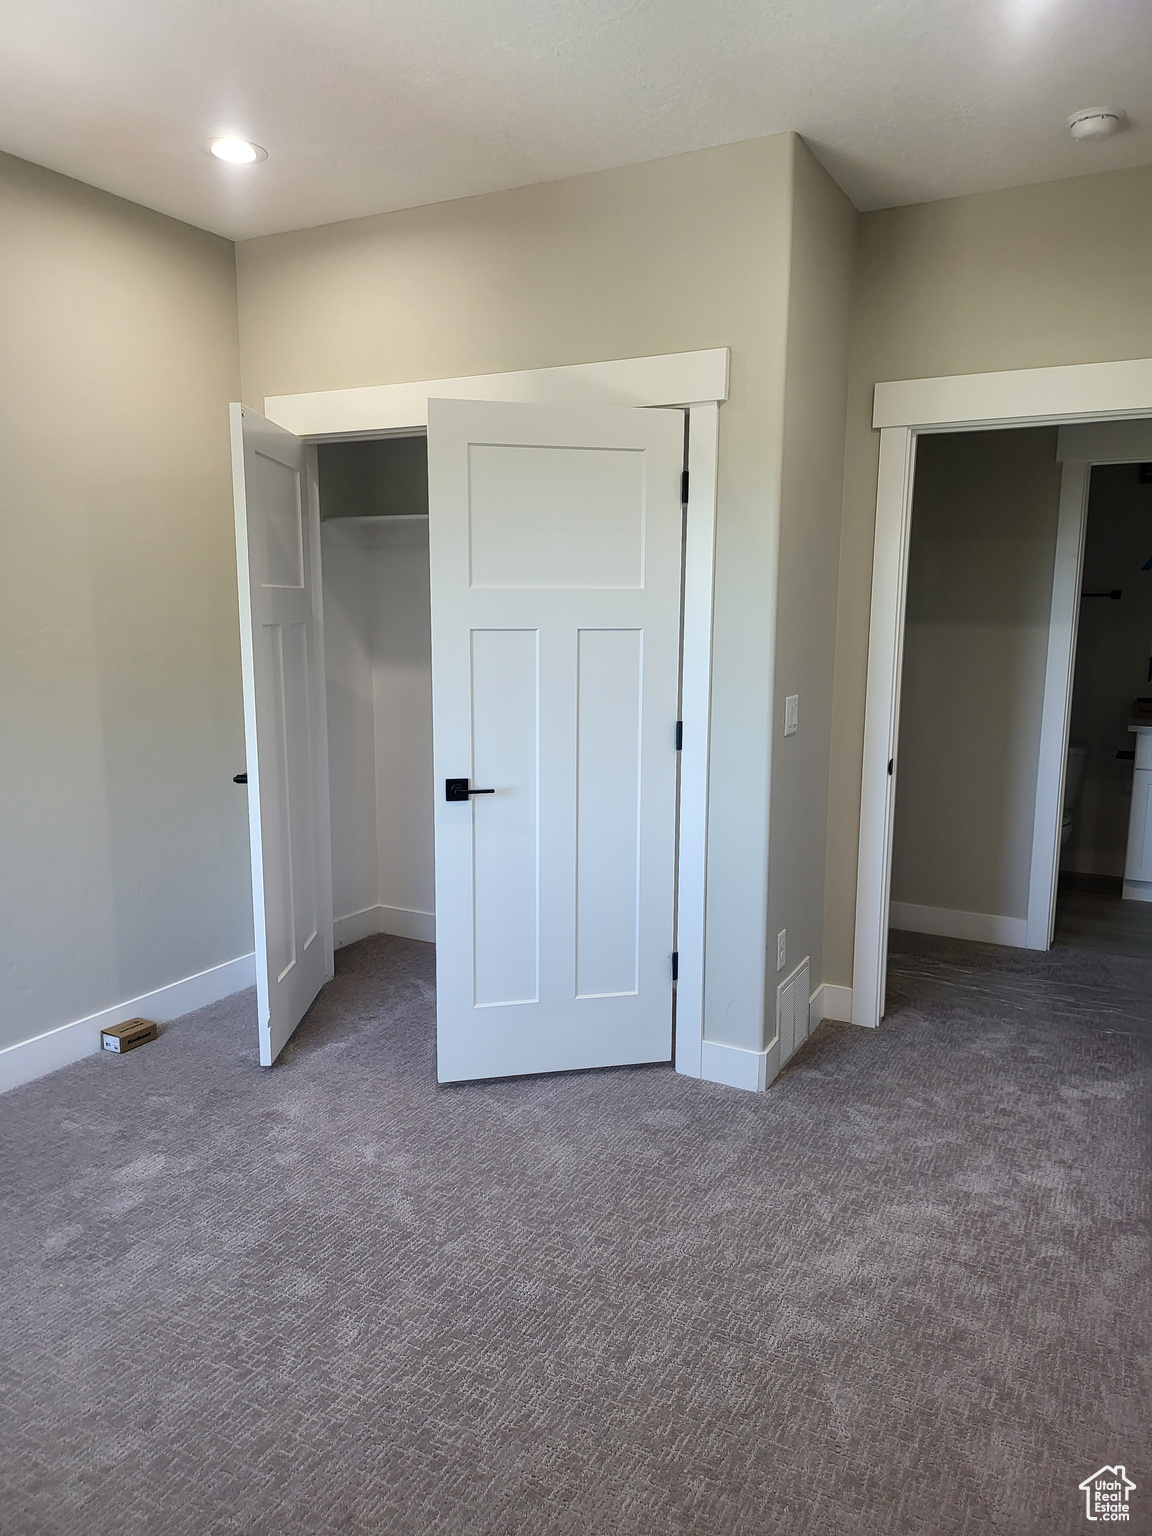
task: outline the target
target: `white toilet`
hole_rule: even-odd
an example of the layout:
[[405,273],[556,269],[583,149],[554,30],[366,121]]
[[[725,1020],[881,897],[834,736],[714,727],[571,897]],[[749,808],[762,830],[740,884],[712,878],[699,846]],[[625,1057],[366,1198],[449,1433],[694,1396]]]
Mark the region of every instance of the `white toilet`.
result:
[[1083,784],[1089,752],[1089,747],[1080,745],[1070,745],[1068,750],[1063,802],[1063,809],[1061,833],[1061,847],[1065,846],[1071,837],[1074,813],[1077,805]]

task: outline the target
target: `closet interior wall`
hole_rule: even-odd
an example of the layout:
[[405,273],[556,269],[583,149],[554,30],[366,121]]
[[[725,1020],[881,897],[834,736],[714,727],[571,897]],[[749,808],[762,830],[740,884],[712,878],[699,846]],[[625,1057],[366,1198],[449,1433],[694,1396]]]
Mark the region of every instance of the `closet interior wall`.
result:
[[321,523],[325,649],[331,797],[334,939],[337,947],[378,931],[434,942],[434,899],[430,612],[427,520],[416,517],[359,516],[323,519]]

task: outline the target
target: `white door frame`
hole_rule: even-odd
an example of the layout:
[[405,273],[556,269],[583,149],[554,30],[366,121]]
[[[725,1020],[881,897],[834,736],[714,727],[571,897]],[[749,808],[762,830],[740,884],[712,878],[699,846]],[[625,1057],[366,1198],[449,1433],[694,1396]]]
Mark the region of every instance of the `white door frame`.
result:
[[729,349],[720,349],[479,376],[265,397],[264,415],[300,437],[314,441],[410,433],[426,429],[428,398],[486,400],[528,403],[579,403],[686,408],[688,421],[689,490],[685,538],[682,691],[683,749],[681,754],[676,939],[679,960],[676,1011],[675,1068],[686,1075],[700,1076],[703,1035],[711,670],[718,456],[719,406],[728,398]]
[[[880,383],[875,386],[873,427],[881,430],[863,756],[851,1021],[873,1028],[884,1014],[892,836],[907,577],[916,441],[920,434],[1072,423],[1121,423],[1125,418],[1152,417],[1152,359],[1135,360]],[[1041,948],[1049,946],[1055,881],[1088,472],[1088,448],[1078,470],[1066,474],[1062,494],[1055,585],[1060,585],[1060,604],[1054,604],[1042,730],[1042,761],[1051,761],[1055,746],[1055,767],[1038,786],[1036,822],[1044,815],[1045,836],[1034,843],[1029,902],[1028,940],[1046,928]],[[1081,452],[1072,436],[1060,435],[1070,454]]]

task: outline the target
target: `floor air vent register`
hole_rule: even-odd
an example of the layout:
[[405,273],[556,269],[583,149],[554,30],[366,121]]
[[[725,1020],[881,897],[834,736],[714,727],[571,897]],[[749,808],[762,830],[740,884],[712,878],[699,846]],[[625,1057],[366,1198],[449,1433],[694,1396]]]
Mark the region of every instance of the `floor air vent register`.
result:
[[809,1031],[809,961],[807,957],[777,989],[777,1031],[780,1044],[780,1061],[781,1067],[807,1038]]

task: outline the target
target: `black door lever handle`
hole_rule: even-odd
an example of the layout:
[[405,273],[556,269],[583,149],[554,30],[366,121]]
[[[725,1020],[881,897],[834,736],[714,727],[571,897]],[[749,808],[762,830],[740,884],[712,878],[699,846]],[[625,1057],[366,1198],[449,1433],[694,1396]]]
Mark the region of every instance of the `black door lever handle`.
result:
[[466,778],[447,778],[445,782],[445,800],[450,803],[466,802],[471,795],[484,794],[495,794],[495,788],[470,788]]

